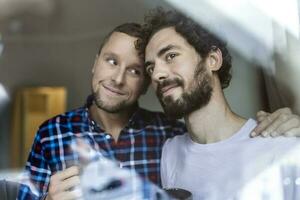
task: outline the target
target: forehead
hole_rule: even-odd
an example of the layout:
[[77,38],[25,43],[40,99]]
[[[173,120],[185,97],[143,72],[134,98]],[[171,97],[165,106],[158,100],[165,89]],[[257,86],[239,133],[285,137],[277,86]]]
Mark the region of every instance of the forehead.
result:
[[103,47],[100,55],[102,54],[106,54],[108,53],[117,55],[123,58],[131,59],[136,60],[141,60],[138,55],[138,52],[135,47],[135,43],[138,38],[128,35],[124,33],[118,32],[113,32],[106,42]]
[[160,30],[153,35],[149,41],[146,47],[146,57],[148,57],[150,55],[157,54],[159,50],[169,45],[174,45],[179,47],[183,49],[194,49],[186,40],[185,38],[175,31],[174,27],[168,27]]

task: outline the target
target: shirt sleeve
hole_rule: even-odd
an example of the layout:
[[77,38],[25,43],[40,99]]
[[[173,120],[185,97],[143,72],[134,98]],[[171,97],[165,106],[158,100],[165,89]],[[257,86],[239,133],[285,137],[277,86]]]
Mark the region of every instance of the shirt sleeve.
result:
[[23,174],[19,191],[18,195],[18,199],[41,199],[47,192],[50,179],[51,172],[47,161],[44,152],[44,148],[41,142],[41,135],[39,130],[36,135],[26,164],[25,170]]

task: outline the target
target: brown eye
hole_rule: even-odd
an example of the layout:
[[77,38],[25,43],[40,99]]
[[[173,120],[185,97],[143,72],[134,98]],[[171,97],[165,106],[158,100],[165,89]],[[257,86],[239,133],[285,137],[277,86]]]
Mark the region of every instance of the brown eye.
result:
[[117,61],[113,58],[107,58],[106,60],[109,64],[114,65],[118,65]]
[[178,54],[174,53],[168,53],[166,56],[166,60],[169,61],[173,60]]
[[141,74],[140,70],[138,70],[134,68],[130,68],[129,67],[128,72],[134,75],[140,75]]

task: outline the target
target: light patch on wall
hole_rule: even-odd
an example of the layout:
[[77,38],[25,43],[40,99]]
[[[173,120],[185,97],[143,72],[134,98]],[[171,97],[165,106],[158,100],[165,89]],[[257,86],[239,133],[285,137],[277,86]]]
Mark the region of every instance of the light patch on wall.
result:
[[[272,66],[274,61],[273,58],[275,50],[283,51],[288,51],[287,46],[284,46],[286,43],[287,34],[290,34],[299,40],[299,0],[276,1],[276,2],[269,0],[230,0],[226,1],[222,0],[216,0],[212,1],[208,0],[165,0],[167,1],[178,9],[187,13],[202,25],[227,42],[227,44],[246,58],[257,61],[260,66]],[[278,29],[282,30],[282,34],[278,34]],[[280,40],[280,45],[278,45],[278,40]],[[274,48],[279,46],[279,48]]]
[[0,57],[1,57],[4,47],[4,45],[2,41],[2,36],[0,32]]
[[297,38],[299,39],[299,19],[298,4],[297,0],[276,1],[270,0],[252,0],[248,2],[254,5],[260,10],[267,16],[271,18],[276,22],[282,26],[288,31]]
[[3,85],[3,84],[0,83],[0,111],[1,111],[3,107],[4,109],[4,106],[6,106],[10,99],[7,91]]

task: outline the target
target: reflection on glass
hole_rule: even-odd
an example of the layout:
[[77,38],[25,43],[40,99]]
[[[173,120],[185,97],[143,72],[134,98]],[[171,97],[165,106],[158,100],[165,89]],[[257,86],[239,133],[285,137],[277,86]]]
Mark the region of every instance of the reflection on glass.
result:
[[300,198],[300,149],[298,145],[296,147],[281,159],[280,159],[244,186],[234,199],[245,200],[253,200],[251,199],[260,200],[295,200]]

